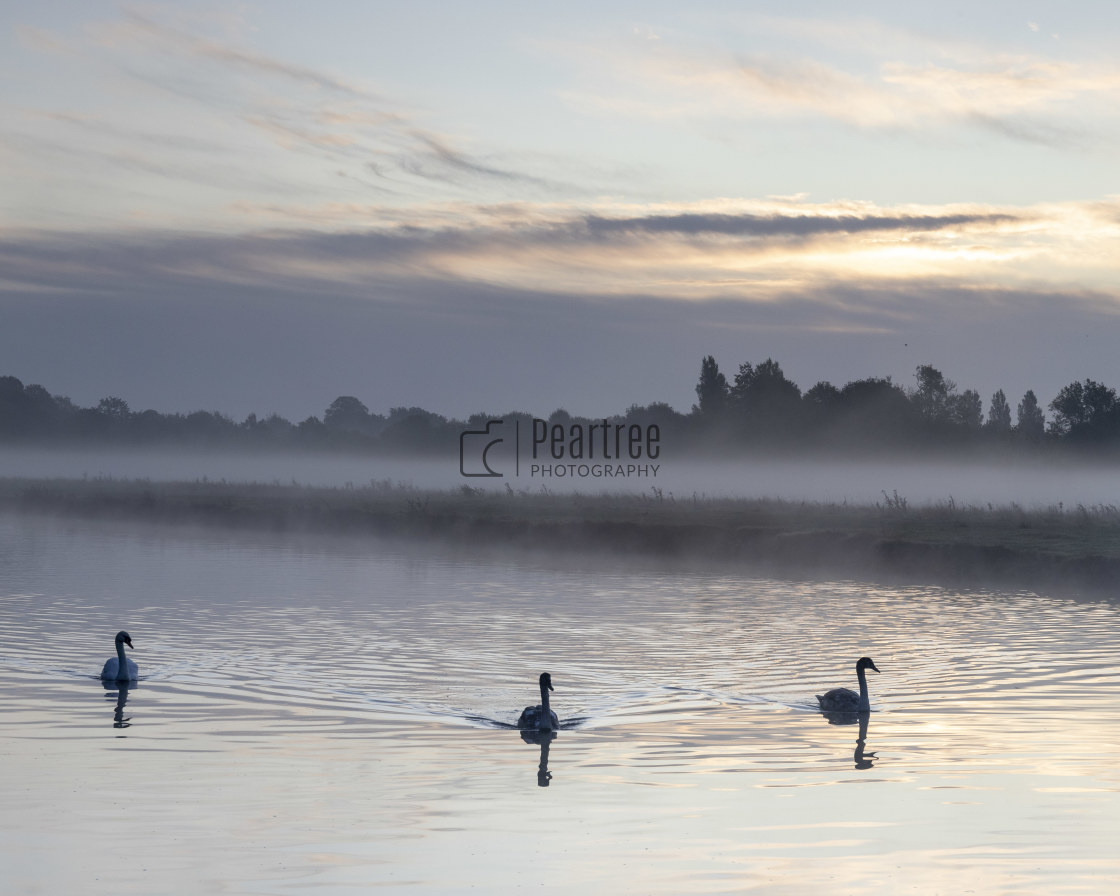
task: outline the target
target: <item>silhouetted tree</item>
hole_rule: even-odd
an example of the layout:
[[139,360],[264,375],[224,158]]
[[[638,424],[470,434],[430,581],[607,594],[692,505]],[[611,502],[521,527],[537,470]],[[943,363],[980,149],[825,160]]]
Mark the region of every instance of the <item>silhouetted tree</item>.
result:
[[262,420],[257,421],[255,428],[258,432],[266,433],[273,438],[285,438],[291,435],[295,428],[289,420],[275,413]]
[[835,428],[836,436],[849,443],[878,445],[896,444],[913,436],[917,414],[905,391],[888,378],[868,378],[849,382],[839,392],[836,405],[838,413]]
[[358,399],[352,396],[340,396],[334,400],[324,413],[323,422],[328,429],[361,432],[368,432],[370,428],[370,416],[368,408]]
[[1008,433],[1011,428],[1011,410],[1003,390],[999,389],[992,396],[988,416],[985,426],[988,430],[997,433]]
[[46,436],[57,431],[65,415],[64,406],[59,404],[42,385],[31,384],[26,386],[24,390],[25,411],[28,434],[37,437]]
[[701,415],[709,419],[717,419],[723,416],[727,409],[729,393],[728,383],[724,375],[719,369],[714,356],[709,355],[703,359],[699,381],[695,389],[698,399],[697,409]]
[[755,367],[748,363],[741,364],[730,392],[731,410],[738,424],[746,427],[750,435],[765,436],[789,433],[801,420],[801,392],[798,386],[786,378],[779,364],[769,358]]
[[1050,424],[1051,432],[1081,441],[1101,441],[1113,438],[1120,430],[1120,407],[1115,390],[1087,378],[1083,383],[1075,382],[1063,388],[1049,406],[1055,415]]
[[446,418],[418,407],[399,407],[390,409],[388,424],[381,434],[382,443],[387,447],[398,450],[407,450],[411,452],[432,450],[449,447],[453,442],[457,444],[458,433],[454,426],[449,426]]
[[667,436],[674,437],[678,434],[685,432],[688,418],[677,411],[668,404],[663,402],[655,402],[643,407],[635,404],[630,406],[623,417],[623,421],[629,424],[637,423],[644,428],[651,424],[656,424],[660,430],[660,434],[663,444]]
[[931,365],[921,365],[916,368],[917,387],[911,393],[911,400],[923,420],[934,425],[944,424],[952,419],[956,385],[950,380],[946,379],[942,373]]
[[840,390],[828,381],[820,381],[803,394],[803,402],[808,405],[819,408],[826,408],[835,404],[840,396]]
[[218,445],[230,442],[234,439],[238,430],[237,424],[229,417],[218,412],[196,411],[185,416],[185,424],[188,437],[192,440],[199,441],[212,445]]
[[149,443],[158,442],[182,433],[175,433],[174,418],[170,418],[152,409],[148,409],[130,416],[130,427],[132,438],[141,443]]
[[118,421],[124,421],[128,419],[130,415],[130,409],[128,403],[124,400],[118,397],[105,397],[100,400],[97,411],[106,417]]
[[317,448],[325,446],[327,442],[328,431],[324,423],[315,416],[310,416],[296,425],[296,436],[299,444],[308,448]]
[[1019,436],[1032,441],[1036,441],[1042,438],[1045,432],[1045,419],[1034,392],[1029,389],[1024,395],[1022,400],[1017,407],[1017,422],[1016,431]]
[[0,435],[8,437],[17,437],[24,434],[26,427],[26,405],[23,382],[12,376],[2,376],[0,380]]
[[840,390],[828,381],[820,381],[803,394],[802,399],[806,419],[811,427],[815,429],[827,428],[835,422],[840,411]]
[[0,376],[0,401],[9,402],[21,400],[24,392],[24,386],[22,381],[12,375]]
[[0,377],[0,437],[17,438],[42,438],[55,433],[71,409],[68,401],[62,406],[40,385],[25,385],[16,377]]
[[951,422],[970,431],[980,431],[982,422],[982,401],[979,395],[975,390],[968,389],[958,395],[951,397]]

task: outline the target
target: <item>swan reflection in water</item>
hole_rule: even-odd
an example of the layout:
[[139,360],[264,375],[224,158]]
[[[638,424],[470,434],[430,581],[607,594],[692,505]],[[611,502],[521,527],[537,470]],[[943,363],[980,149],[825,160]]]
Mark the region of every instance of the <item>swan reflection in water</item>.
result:
[[866,751],[866,741],[871,711],[861,711],[859,712],[821,712],[830,725],[853,725],[858,724],[858,734],[854,756],[854,767],[860,770],[872,768],[877,754],[873,751]]
[[876,755],[874,751],[865,753],[866,740],[869,723],[870,712],[860,712],[859,717],[859,730],[854,757],[855,769],[872,769]]
[[537,776],[537,786],[542,787],[549,787],[553,774],[548,770],[549,751],[551,742],[557,737],[557,732],[553,730],[537,730],[521,729],[519,733],[523,741],[527,744],[540,744],[540,755]]
[[107,699],[111,699],[115,693],[116,703],[114,707],[114,717],[113,728],[122,729],[130,727],[132,718],[123,715],[130,689],[137,687],[136,682],[102,680],[102,684],[106,692]]

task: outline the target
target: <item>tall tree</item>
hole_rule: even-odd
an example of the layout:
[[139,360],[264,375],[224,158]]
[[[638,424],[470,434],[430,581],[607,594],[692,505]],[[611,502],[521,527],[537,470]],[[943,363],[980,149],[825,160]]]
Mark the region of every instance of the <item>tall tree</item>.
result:
[[916,373],[917,386],[911,393],[911,399],[920,416],[927,422],[936,425],[948,422],[952,419],[956,385],[953,381],[949,380],[937,369],[928,364],[917,366]]
[[974,431],[979,430],[982,424],[982,400],[975,390],[967,389],[959,395],[952,397],[951,406],[951,418],[952,422],[966,429]]
[[1045,430],[1045,419],[1034,392],[1029,389],[1024,395],[1022,400],[1017,407],[1017,421],[1016,432],[1022,437],[1032,440],[1037,440],[1043,437]]
[[1009,432],[1011,427],[1011,409],[1001,388],[992,395],[986,428],[993,432],[1002,433]]
[[698,410],[701,415],[710,419],[716,419],[722,416],[727,408],[729,392],[729,386],[725,376],[720,370],[714,356],[710,355],[703,359],[699,381],[695,388],[698,399]]

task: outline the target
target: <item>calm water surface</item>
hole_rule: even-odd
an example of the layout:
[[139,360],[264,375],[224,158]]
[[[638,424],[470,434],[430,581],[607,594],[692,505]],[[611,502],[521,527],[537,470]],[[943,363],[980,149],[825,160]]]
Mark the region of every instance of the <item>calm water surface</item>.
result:
[[[880,587],[858,582],[788,582],[643,565],[516,558],[501,561],[377,543],[91,523],[0,515],[0,807],[0,870],[4,893],[239,894],[415,892],[759,893],[1114,893],[1120,891],[1120,658],[1118,605],[1030,594]],[[871,677],[873,712],[865,724],[832,724],[813,708],[813,695],[835,685],[855,686],[854,660],[867,653],[883,672]],[[553,674],[553,706],[566,724],[551,743],[527,743],[511,725],[524,705],[537,702],[536,679],[542,669]],[[96,678],[121,627],[133,636],[141,681],[123,692]]]

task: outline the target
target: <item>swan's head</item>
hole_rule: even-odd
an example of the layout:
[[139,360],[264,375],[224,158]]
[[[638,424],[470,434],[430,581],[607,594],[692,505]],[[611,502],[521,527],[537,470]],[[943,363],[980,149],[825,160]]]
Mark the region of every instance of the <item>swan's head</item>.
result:
[[550,673],[545,672],[540,675],[540,685],[542,688],[546,688],[551,691],[554,690],[551,680]]
[[130,635],[126,631],[122,631],[118,632],[115,638],[116,644],[126,643],[131,649],[133,646]]
[[869,668],[878,673],[880,672],[870,657],[862,657],[857,662],[857,667],[856,665],[857,672]]

